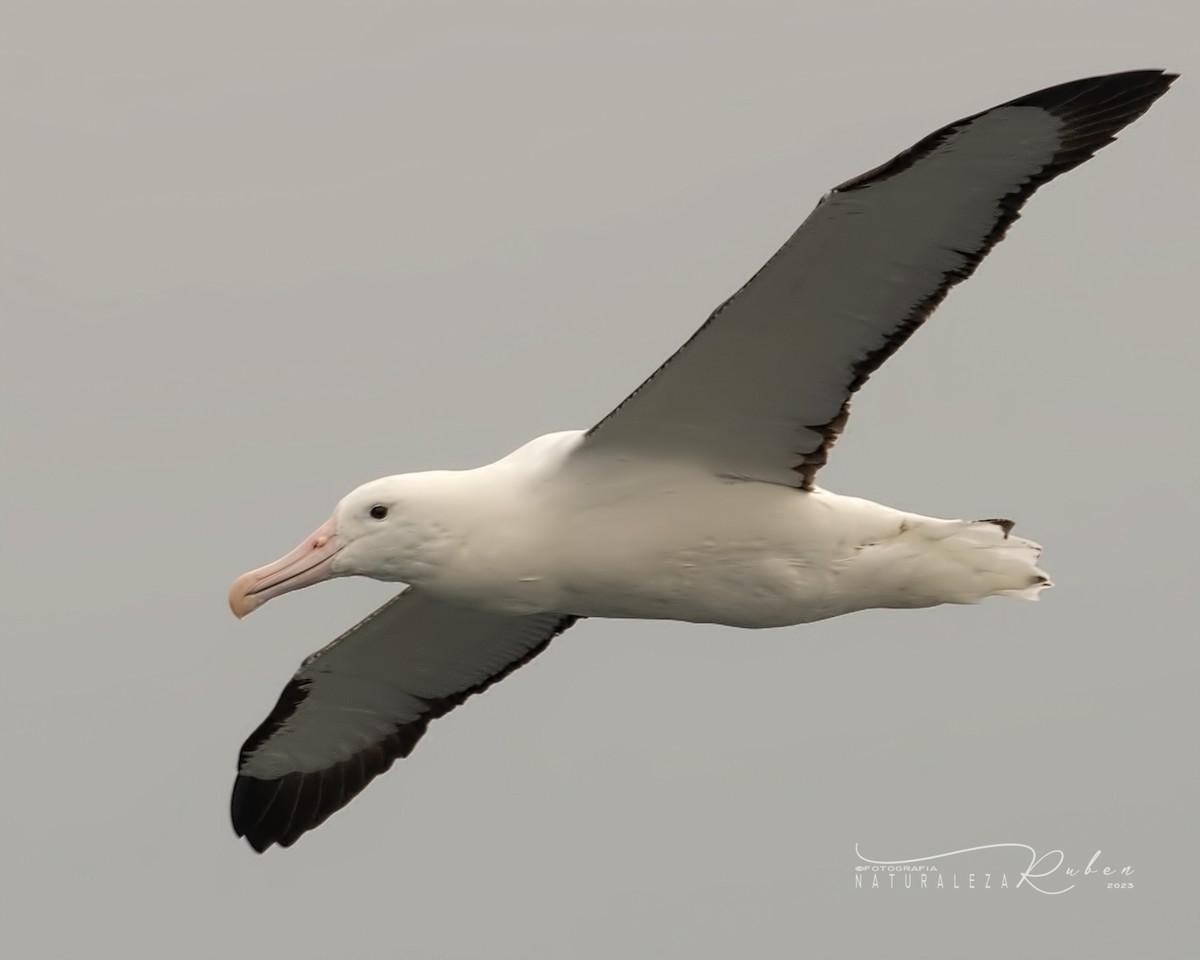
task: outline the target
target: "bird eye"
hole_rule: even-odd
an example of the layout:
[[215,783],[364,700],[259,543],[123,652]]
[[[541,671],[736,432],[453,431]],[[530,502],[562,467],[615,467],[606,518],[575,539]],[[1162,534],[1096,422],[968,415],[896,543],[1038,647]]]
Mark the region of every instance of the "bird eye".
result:
[[385,519],[388,513],[388,508],[380,503],[370,508],[369,515],[376,520],[381,520]]

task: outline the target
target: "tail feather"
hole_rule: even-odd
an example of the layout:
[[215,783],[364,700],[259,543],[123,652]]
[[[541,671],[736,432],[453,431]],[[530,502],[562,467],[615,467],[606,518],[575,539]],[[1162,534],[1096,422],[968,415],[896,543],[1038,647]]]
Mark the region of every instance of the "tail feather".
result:
[[948,554],[956,560],[964,575],[960,580],[960,589],[965,598],[954,602],[976,602],[989,596],[1011,596],[1037,601],[1041,591],[1054,585],[1048,575],[1036,565],[1043,548],[1032,540],[1010,535],[1015,523],[1008,520],[989,519],[967,522],[960,520],[945,541]]
[[1038,543],[1012,534],[1013,521],[996,519],[971,521],[939,519],[904,513],[893,535],[864,544],[841,573],[843,593],[852,594],[863,603],[853,609],[869,606],[901,608],[925,607],[948,603],[972,605],[992,596],[1012,596],[1036,601],[1041,591],[1053,585],[1046,573],[1037,566],[1042,549]]
[[978,523],[993,524],[1000,527],[1003,532],[1006,539],[1015,526],[1015,522],[1009,519],[991,518],[986,519],[974,521],[974,523]]

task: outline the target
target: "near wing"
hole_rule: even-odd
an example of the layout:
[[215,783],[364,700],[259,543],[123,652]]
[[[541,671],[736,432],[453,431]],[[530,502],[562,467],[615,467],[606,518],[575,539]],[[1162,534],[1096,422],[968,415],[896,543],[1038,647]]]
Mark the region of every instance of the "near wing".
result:
[[233,829],[261,853],[274,843],[288,846],[346,804],[374,778],[412,750],[431,722],[528,662],[577,619],[572,616],[549,614],[507,617],[451,605],[409,588],[322,650],[309,657],[285,688],[275,708],[242,747],[231,803]]
[[1039,186],[1090,158],[1168,89],[1175,76],[1151,69],[1065,83],[1015,100],[941,128],[889,162],[832,190],[782,248],[740,291],[719,307],[697,333],[625,402],[591,430],[581,450],[689,458],[723,474],[808,488],[847,419],[851,394],[913,333],[955,284],[967,278],[1015,220],[1023,204]]

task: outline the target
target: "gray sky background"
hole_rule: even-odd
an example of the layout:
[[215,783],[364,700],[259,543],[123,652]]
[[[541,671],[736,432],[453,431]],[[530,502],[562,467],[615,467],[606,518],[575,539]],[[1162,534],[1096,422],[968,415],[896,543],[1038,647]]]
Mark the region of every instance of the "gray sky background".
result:
[[[1,671],[3,953],[14,958],[575,958],[1189,956],[1200,935],[1195,916],[1197,480],[1196,170],[1200,169],[1200,12],[1187,1],[689,3],[19,3],[0,11],[0,312],[3,316],[3,667]],[[586,622],[497,688],[435,725],[415,754],[295,848],[257,857],[231,834],[226,811],[237,751],[301,659],[393,593],[387,585],[344,581],[289,596],[239,624],[224,606],[229,580],[293,547],[352,485],[393,471],[482,464],[545,431],[590,425],[616,403],[767,258],[830,186],[879,163],[943,123],[1054,82],[1139,66],[1177,69],[1184,79],[1110,150],[1038,194],[1006,243],[871,383],[821,480],[825,486],[938,516],[1014,516],[1059,585],[1040,602],[869,614],[765,633],[661,623]],[[855,843],[879,860],[1008,841],[1136,869],[1134,890],[1107,890],[1094,876],[1057,898],[1022,890],[855,891]],[[1022,858],[1002,851],[970,864],[1015,876]]]

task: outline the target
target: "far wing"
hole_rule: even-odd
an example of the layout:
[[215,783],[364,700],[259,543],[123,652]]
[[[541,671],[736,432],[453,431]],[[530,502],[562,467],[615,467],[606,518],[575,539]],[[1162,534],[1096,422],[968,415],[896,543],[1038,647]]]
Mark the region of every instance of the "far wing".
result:
[[952,286],[968,277],[1017,217],[1022,206],[1038,187],[1089,158],[1166,91],[1175,76],[1151,69],[1070,82],[1028,95],[946,126],[887,163],[832,190],[777,254],[739,291],[719,308],[689,341],[619,407],[590,431],[578,453],[639,454],[690,459],[723,474],[808,488],[847,419],[850,397],[932,312]]
[[528,662],[577,619],[556,613],[506,617],[445,603],[410,587],[327,647],[307,659],[284,690],[272,712],[243,745],[230,807],[234,829],[261,853],[274,843],[288,846],[346,804],[397,758],[408,756],[431,722]]

